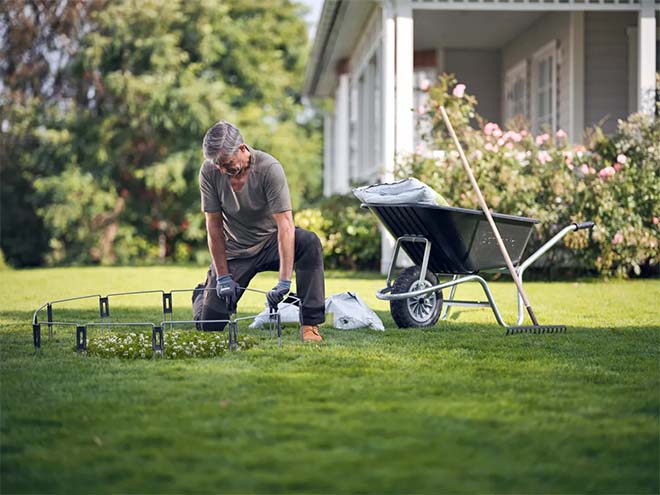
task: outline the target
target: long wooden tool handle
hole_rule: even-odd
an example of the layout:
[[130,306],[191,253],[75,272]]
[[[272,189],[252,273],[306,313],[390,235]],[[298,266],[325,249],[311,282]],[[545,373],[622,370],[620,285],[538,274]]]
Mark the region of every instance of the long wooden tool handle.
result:
[[444,107],[442,105],[440,109],[445,124],[453,140],[458,151],[465,170],[477,195],[480,206],[486,216],[494,234],[501,252],[505,260],[508,269],[517,287],[519,293],[534,325],[538,325],[538,322],[534,314],[528,299],[523,289],[521,281],[516,271],[496,225],[475,178],[470,165],[464,153],[462,146],[457,137]]

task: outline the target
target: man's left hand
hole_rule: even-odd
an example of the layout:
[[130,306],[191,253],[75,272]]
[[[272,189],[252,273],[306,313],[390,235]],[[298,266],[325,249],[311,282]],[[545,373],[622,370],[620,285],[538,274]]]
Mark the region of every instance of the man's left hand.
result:
[[285,296],[287,295],[290,289],[291,285],[291,280],[279,280],[276,286],[272,289],[266,294],[266,298],[269,306],[272,310],[276,311],[279,303],[283,301]]

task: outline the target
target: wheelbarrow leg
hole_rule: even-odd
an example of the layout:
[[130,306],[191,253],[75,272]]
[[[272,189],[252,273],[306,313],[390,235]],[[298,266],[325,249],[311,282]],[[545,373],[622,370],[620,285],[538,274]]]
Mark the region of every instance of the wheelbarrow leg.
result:
[[[451,305],[449,305],[445,304],[440,319],[442,320],[446,320],[449,314],[449,312]],[[457,285],[453,285],[450,290],[449,296],[447,300],[445,302],[453,301],[456,293]],[[452,280],[453,281],[455,281],[458,277],[458,275],[453,275]]]

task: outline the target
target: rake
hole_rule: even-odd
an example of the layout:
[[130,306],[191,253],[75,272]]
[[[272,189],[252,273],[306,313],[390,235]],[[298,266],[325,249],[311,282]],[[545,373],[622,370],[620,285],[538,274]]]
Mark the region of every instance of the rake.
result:
[[533,324],[532,325],[512,326],[506,327],[506,335],[525,333],[562,333],[566,331],[566,325],[540,325],[536,317],[523,288],[522,283],[514,266],[497,227],[477,182],[471,167],[451,123],[444,106],[440,106],[440,110],[446,126],[458,151],[464,168],[476,193],[481,208],[485,215],[492,230],[502,255],[506,263],[507,268],[516,285],[519,294],[530,318]]

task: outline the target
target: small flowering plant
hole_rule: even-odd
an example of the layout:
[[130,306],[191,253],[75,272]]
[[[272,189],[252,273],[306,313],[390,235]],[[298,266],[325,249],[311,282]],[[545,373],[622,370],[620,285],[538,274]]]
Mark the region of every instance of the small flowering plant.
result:
[[587,133],[586,145],[572,145],[565,130],[532,134],[524,120],[513,120],[504,128],[479,116],[475,110],[478,101],[454,76],[445,74],[426,89],[429,96],[424,112],[419,117],[419,129],[423,142],[411,156],[399,157],[396,174],[402,178],[413,176],[425,182],[442,194],[455,206],[475,208],[478,202],[461,164],[459,155],[442,119],[439,108],[444,106],[461,141],[489,206],[499,212],[536,218],[542,221],[530,243],[529,252],[537,248],[563,227],[573,222],[594,221],[596,225],[592,232],[582,230],[564,238],[564,245],[549,252],[545,259],[547,270],[559,266],[620,276],[639,275],[644,267],[657,271],[660,261],[658,217],[660,213],[660,123],[641,115],[634,115],[619,124],[619,133],[608,138],[597,128]]
[[[227,332],[206,332],[177,330],[163,331],[164,346],[163,358],[168,359],[207,358],[220,356],[228,351]],[[89,338],[87,348],[87,355],[107,358],[116,357],[124,359],[151,359],[154,355],[152,348],[151,332],[132,332],[124,334],[105,333]],[[247,336],[238,336],[238,350],[245,350],[254,346],[256,342],[254,338]]]

